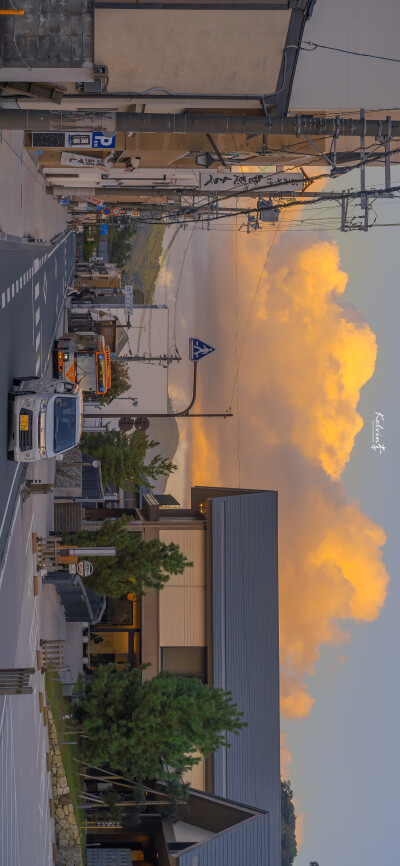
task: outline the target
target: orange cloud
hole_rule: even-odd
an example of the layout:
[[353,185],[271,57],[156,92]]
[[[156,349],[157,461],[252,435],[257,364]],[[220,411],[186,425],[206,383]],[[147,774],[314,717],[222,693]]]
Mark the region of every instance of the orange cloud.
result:
[[287,735],[281,730],[280,737],[280,756],[281,778],[284,780],[290,780],[290,765],[292,761],[292,755],[289,747],[287,741]]
[[[241,358],[238,379],[240,435],[240,486],[279,490],[279,548],[281,707],[284,716],[295,718],[307,717],[314,702],[305,683],[305,676],[313,672],[323,644],[339,645],[348,640],[345,622],[371,621],[378,616],[385,600],[389,577],[382,562],[383,530],[362,513],[358,503],[348,500],[340,477],[364,421],[356,411],[361,388],[373,374],[376,357],[376,338],[359,313],[344,303],[347,275],[341,270],[337,245],[324,239],[305,249],[284,234],[274,250],[260,280],[266,249],[260,238],[239,234],[238,241],[238,293],[235,295],[234,246],[225,254],[226,274],[217,269],[218,281],[213,282],[212,253],[208,262],[208,283],[199,301],[197,320],[209,323],[209,337],[224,359],[223,365],[212,355],[201,374],[208,405],[216,398],[225,405],[235,375],[235,300],[238,305],[238,348],[240,352],[256,284],[260,284]],[[236,417],[230,421],[193,420],[191,430],[191,474],[193,483],[234,486],[238,484],[238,425]]]
[[297,847],[298,854],[304,842],[305,834],[305,828],[307,815],[304,811],[299,811],[299,807],[298,802],[294,796],[293,800],[296,816],[296,826],[295,831]]

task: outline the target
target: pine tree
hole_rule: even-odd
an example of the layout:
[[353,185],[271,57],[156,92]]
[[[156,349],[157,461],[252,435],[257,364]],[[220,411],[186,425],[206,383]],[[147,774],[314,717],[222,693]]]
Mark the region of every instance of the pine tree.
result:
[[162,476],[168,476],[176,469],[176,465],[170,460],[158,454],[146,463],[147,451],[156,447],[161,443],[149,440],[147,436],[137,432],[127,433],[117,430],[108,429],[102,433],[91,432],[82,434],[80,448],[94,458],[100,460],[104,484],[113,483],[124,489],[134,489],[138,490],[141,486],[154,487],[153,481]]
[[182,574],[185,569],[193,565],[175,543],[166,544],[156,539],[148,541],[143,540],[140,533],[129,532],[126,528],[129,518],[122,517],[116,520],[105,520],[99,531],[93,532],[84,530],[64,537],[64,542],[72,546],[98,547],[116,547],[116,557],[86,557],[93,563],[93,574],[85,579],[86,586],[101,594],[116,598],[124,597],[129,593],[144,594],[146,588],[154,588],[160,591],[171,575]]
[[233,701],[230,693],[204,684],[199,679],[173,676],[163,672],[152,679],[142,682],[142,669],[129,668],[117,669],[112,664],[100,667],[86,689],[86,693],[75,709],[75,717],[82,724],[85,735],[85,758],[96,765],[107,763],[114,770],[139,781],[146,779],[177,782],[179,787],[183,773],[200,761],[199,754],[207,756],[222,746],[227,746],[226,732],[237,733],[245,726],[242,715]]

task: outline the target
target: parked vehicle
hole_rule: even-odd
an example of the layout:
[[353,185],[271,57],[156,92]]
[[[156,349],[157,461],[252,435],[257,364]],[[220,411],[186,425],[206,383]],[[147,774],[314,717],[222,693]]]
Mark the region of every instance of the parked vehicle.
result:
[[55,457],[74,447],[80,442],[83,404],[81,388],[75,383],[35,377],[14,379],[14,386],[9,395],[9,425],[8,456],[11,460],[28,462]]
[[111,384],[111,358],[110,351],[102,335],[92,332],[76,332],[63,335],[56,340],[55,363],[56,373],[60,379],[67,379],[78,384],[84,394],[97,395],[102,395],[106,393]]

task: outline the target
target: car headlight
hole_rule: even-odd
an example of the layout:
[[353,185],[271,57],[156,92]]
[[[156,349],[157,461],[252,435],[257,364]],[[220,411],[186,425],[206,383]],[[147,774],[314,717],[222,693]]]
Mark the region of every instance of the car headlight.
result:
[[32,405],[32,401],[30,399],[26,399],[23,401],[23,405],[27,408],[30,408]]

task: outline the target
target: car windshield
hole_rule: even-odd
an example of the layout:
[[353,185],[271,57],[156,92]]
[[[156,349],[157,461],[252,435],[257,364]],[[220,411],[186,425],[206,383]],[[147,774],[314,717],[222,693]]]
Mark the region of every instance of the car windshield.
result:
[[54,451],[57,453],[69,449],[75,445],[76,435],[76,399],[69,397],[56,397],[54,405]]

